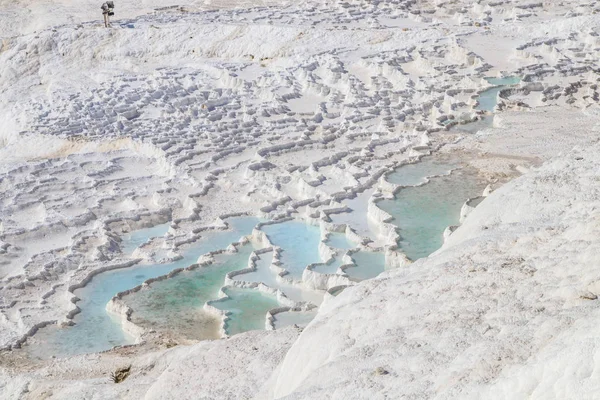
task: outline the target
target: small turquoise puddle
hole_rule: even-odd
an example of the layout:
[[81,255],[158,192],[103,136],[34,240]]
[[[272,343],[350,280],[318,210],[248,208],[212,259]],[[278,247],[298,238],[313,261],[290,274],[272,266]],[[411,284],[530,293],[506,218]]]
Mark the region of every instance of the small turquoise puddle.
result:
[[336,297],[343,292],[346,288],[345,286],[344,286],[331,291],[330,294],[335,297]]
[[169,279],[152,283],[150,287],[127,296],[122,300],[133,309],[132,320],[135,324],[163,332],[169,332],[173,335],[195,340],[216,339],[220,337],[220,330],[221,319],[203,310],[203,306],[207,301],[219,298],[219,290],[224,284],[224,278],[227,273],[247,267],[249,258],[254,249],[250,244],[239,247],[237,253],[225,253],[215,256],[215,262],[208,266],[182,272]]
[[334,214],[330,214],[329,216],[332,222],[336,224],[345,224],[351,227],[361,236],[376,239],[378,232],[376,228],[372,224],[367,216],[368,205],[368,201],[374,190],[370,189],[358,194],[357,194],[355,198],[343,200],[342,203],[350,208],[352,211],[350,212]]
[[377,205],[394,217],[393,224],[399,227],[401,237],[399,246],[409,259],[414,260],[427,256],[440,248],[443,243],[443,233],[446,227],[459,224],[460,211],[463,204],[470,198],[480,196],[486,185],[478,180],[474,173],[465,169],[460,169],[447,176],[443,176],[432,178],[429,183],[421,186],[404,188],[397,193],[395,199],[381,201]]
[[274,323],[275,329],[280,329],[287,326],[296,325],[300,327],[304,327],[308,325],[316,315],[317,311],[315,309],[310,311],[298,312],[294,311],[284,312],[276,314]]
[[426,182],[426,178],[438,175],[450,174],[451,170],[457,167],[458,165],[445,162],[433,157],[426,157],[417,163],[404,165],[390,174],[386,176],[386,180],[391,183],[402,186],[414,186]]
[[137,248],[148,241],[149,239],[164,236],[170,228],[170,223],[166,223],[152,227],[137,230],[123,236],[122,240],[121,249],[124,254],[131,254]]
[[343,266],[342,259],[343,255],[339,255],[339,256],[334,257],[334,260],[328,264],[321,264],[314,267],[313,270],[314,271],[324,274],[335,274],[338,269],[342,264]]
[[380,252],[372,252],[360,251],[351,255],[351,256],[356,266],[345,269],[346,274],[357,280],[364,280],[373,278],[385,271],[385,255]]
[[493,122],[493,115],[483,115],[476,121],[465,124],[458,125],[453,128],[453,130],[474,134],[480,131],[488,128],[492,126]]
[[305,268],[309,264],[321,262],[318,248],[321,238],[320,228],[306,223],[295,221],[288,221],[281,223],[262,226],[262,230],[267,234],[272,244],[282,248],[281,259],[283,266],[290,274],[294,279],[300,279]]
[[476,109],[485,111],[492,112],[497,104],[497,97],[499,92],[509,86],[517,84],[521,81],[519,77],[508,77],[504,78],[485,78],[488,83],[498,86],[487,90],[481,93],[478,98],[479,103]]
[[[513,76],[512,77],[498,78],[489,77],[484,79],[489,83],[498,87],[496,87],[486,90],[479,94],[477,110],[487,111],[489,113],[493,113],[496,106],[498,93],[504,88],[515,85],[521,82],[521,78]],[[476,133],[481,130],[488,128],[493,124],[493,115],[483,115],[477,121],[456,125],[451,129],[455,131],[460,131],[468,133]]]
[[269,253],[261,254],[255,263],[256,267],[256,271],[236,276],[232,279],[240,281],[262,283],[274,289],[279,289],[290,299],[296,302],[309,302],[317,306],[321,304],[324,296],[323,292],[307,289],[299,285],[295,285],[279,280],[278,282],[276,273],[270,269],[273,255],[270,251]]
[[504,89],[504,87],[496,87],[487,90],[483,92],[479,95],[478,102],[476,109],[490,112],[493,112],[495,107],[497,104],[497,96],[500,91]]
[[[81,299],[77,304],[82,311],[73,318],[76,325],[62,329],[54,328],[43,329],[35,335],[35,339],[42,341],[43,346],[31,346],[39,349],[44,354],[60,356],[66,356],[103,351],[119,345],[132,344],[134,339],[122,331],[120,322],[105,310],[106,305],[116,293],[130,289],[139,285],[148,279],[164,275],[175,269],[187,267],[195,263],[200,256],[209,252],[226,248],[232,243],[238,241],[240,237],[250,234],[260,220],[256,218],[246,217],[227,219],[231,230],[225,231],[206,231],[199,241],[183,252],[183,258],[172,263],[164,264],[138,265],[134,267],[110,271],[97,275],[83,288],[78,290],[74,293]],[[138,241],[144,242],[150,238],[132,235]],[[132,247],[128,243],[124,243],[122,247]]]
[[333,248],[345,250],[356,248],[357,244],[347,238],[346,234],[335,232],[330,233],[326,242],[327,245]]
[[510,86],[518,84],[521,82],[521,78],[516,76],[512,76],[508,77],[503,77],[499,78],[495,77],[489,77],[485,78],[486,81],[492,85],[501,86]]
[[222,310],[229,312],[229,318],[225,325],[225,330],[228,335],[233,335],[244,332],[254,330],[261,330],[265,329],[267,311],[276,308],[280,306],[275,296],[257,290],[249,289],[227,288],[224,291],[228,298],[224,300],[213,302],[211,305]]

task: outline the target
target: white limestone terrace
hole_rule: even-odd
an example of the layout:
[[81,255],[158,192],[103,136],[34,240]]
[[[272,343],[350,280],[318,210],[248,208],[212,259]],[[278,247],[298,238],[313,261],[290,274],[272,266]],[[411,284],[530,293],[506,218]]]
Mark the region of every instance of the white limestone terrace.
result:
[[[81,398],[92,393],[99,398],[194,398],[202,395],[211,398],[346,398],[408,396],[419,398],[593,398],[598,382],[595,374],[598,276],[595,267],[598,235],[595,215],[599,199],[597,191],[599,113],[586,123],[577,125],[576,132],[586,129],[590,132],[584,148],[569,152],[492,192],[435,255],[347,289],[322,305],[315,320],[299,335],[295,328],[265,332],[249,332],[224,341],[205,342],[141,355],[130,351],[113,352],[50,363],[33,371],[12,372],[2,371],[6,383],[2,389],[7,397],[35,398],[51,392],[56,398]],[[133,374],[121,384],[107,383],[107,372],[131,364]],[[517,136],[520,129],[498,129],[495,135]],[[543,122],[544,113],[531,113],[528,117]],[[578,113],[563,113],[561,117],[576,117]]]
[[[266,218],[317,221],[328,229],[328,215],[346,210],[344,200],[386,184],[381,176],[431,150],[461,157],[487,180],[505,180],[579,144],[588,145],[596,133],[598,93],[598,1],[579,1],[560,4],[509,2],[346,1],[312,2],[233,9],[231,1],[210,12],[199,12],[204,6],[162,9],[139,17],[124,12],[108,31],[80,14],[58,22],[17,20],[3,27],[0,66],[0,348],[16,347],[43,325],[64,322],[75,310],[72,290],[105,269],[129,267],[138,261],[121,254],[118,236],[141,227],[171,222],[166,251],[176,255],[177,243],[193,242],[203,228],[222,229],[219,216],[241,212]],[[108,399],[132,390],[129,395],[188,397],[201,392],[190,386],[170,393],[169,386],[191,372],[176,366],[197,349],[214,349],[232,366],[237,355],[256,365],[270,352],[278,353],[263,372],[245,375],[236,387],[217,372],[204,382],[187,375],[189,385],[215,385],[204,393],[242,393],[246,396],[311,398],[333,394],[416,393],[456,397],[454,382],[465,382],[467,395],[494,381],[509,393],[533,391],[540,368],[524,366],[548,337],[520,327],[505,315],[537,308],[532,298],[546,295],[533,280],[522,285],[526,298],[519,297],[522,276],[510,269],[494,270],[502,258],[522,257],[540,271],[550,264],[547,254],[562,268],[575,263],[583,274],[546,282],[556,290],[532,326],[554,325],[560,347],[578,334],[553,316],[570,312],[588,319],[587,307],[560,311],[556,301],[569,299],[571,284],[594,293],[577,240],[593,242],[592,208],[593,178],[579,182],[569,174],[597,166],[588,151],[575,162],[567,157],[490,195],[449,238],[444,251],[378,279],[326,298],[316,317],[266,386],[263,381],[295,340],[296,333],[254,333],[224,341],[147,354],[145,348],[124,349],[52,363],[42,361],[34,372],[17,351],[1,353],[0,390],[2,397],[41,397],[47,388],[62,397],[98,391]],[[475,109],[477,94],[490,87],[487,76],[520,76],[520,85],[500,92],[492,127],[472,136],[452,126],[488,115]],[[136,367],[146,368],[162,380],[152,387],[139,368],[125,385],[106,387],[106,375],[129,352]],[[473,309],[493,321],[480,342],[467,325]],[[507,365],[516,361],[534,376],[520,390],[511,382]],[[538,234],[536,215],[573,230]],[[297,359],[330,350],[330,367],[317,356],[298,367]],[[494,273],[467,279],[474,264],[483,264]],[[466,374],[483,352],[496,358],[481,358],[487,367]],[[370,237],[372,247],[392,246],[389,237]],[[274,343],[255,352],[247,348],[253,339]],[[518,219],[511,219],[511,202],[525,202]],[[425,368],[414,375],[403,366],[407,359]],[[5,4],[0,3],[2,22],[16,16]],[[560,258],[550,248],[560,246],[577,256]],[[524,238],[512,248],[504,240],[517,232]],[[316,283],[333,292],[348,282]],[[473,350],[455,358],[466,347],[465,337],[473,338]],[[539,354],[551,361],[556,354],[548,347]],[[510,340],[523,329],[522,348]],[[356,315],[372,323],[348,325]],[[171,362],[178,377],[162,373]],[[347,380],[366,370],[365,380]],[[153,5],[147,1],[138,13],[145,14]],[[76,376],[66,375],[61,366],[69,366]],[[443,266],[467,265],[459,272]],[[455,281],[447,274],[465,272]],[[545,183],[560,182],[564,190]],[[564,208],[570,202],[584,208]],[[81,381],[69,389],[70,379]],[[374,353],[364,364],[358,360]]]
[[[34,33],[47,28],[69,24],[75,24],[95,20],[98,27],[103,26],[102,18],[100,14],[100,3],[92,0],[11,0],[0,2],[0,17],[3,23],[0,29],[0,38],[9,38],[25,34]],[[196,11],[246,7],[260,5],[264,6],[281,4],[281,1],[269,0],[249,1],[243,0],[226,0],[194,1],[190,4],[160,0],[144,0],[142,1],[128,1],[116,3],[116,18],[123,16],[130,18],[147,14],[171,12],[192,12]]]
[[509,184],[490,195],[450,237],[440,252],[433,256],[346,290],[319,313],[290,350],[276,375],[271,394],[274,398],[360,397],[369,393],[374,396],[404,396],[420,398],[591,398],[597,395],[598,380],[595,374],[598,336],[595,331],[598,315],[598,276],[596,268],[597,234],[596,211],[598,199],[596,144],[589,149],[579,149]]
[[[365,245],[370,239],[358,236],[347,226],[333,225],[322,221],[317,238],[319,242],[318,249],[320,261],[302,266],[301,276],[292,277],[286,264],[280,261],[281,248],[274,246],[269,237],[261,228],[266,225],[283,224],[292,221],[291,217],[279,220],[258,224],[251,235],[242,237],[239,242],[231,244],[226,250],[219,250],[208,253],[200,257],[197,262],[185,268],[175,269],[167,274],[146,280],[143,284],[115,294],[113,298],[107,305],[107,310],[120,316],[122,328],[138,342],[164,341],[165,332],[152,325],[145,324],[141,326],[135,323],[136,308],[129,303],[129,296],[134,295],[141,290],[153,291],[153,283],[177,277],[182,272],[210,267],[214,262],[214,256],[218,254],[235,253],[241,245],[252,243],[255,249],[250,256],[246,267],[225,274],[222,288],[218,296],[206,302],[203,310],[217,316],[223,321],[219,332],[223,338],[228,336],[225,326],[228,318],[226,313],[214,307],[211,303],[228,298],[223,290],[233,287],[258,290],[275,296],[280,306],[269,310],[265,315],[265,328],[269,330],[275,329],[274,323],[277,314],[290,311],[299,312],[312,310],[319,306],[325,293],[319,293],[333,288],[353,286],[358,279],[353,279],[346,274],[346,270],[356,265],[351,257],[352,251],[383,251],[378,248],[371,248]],[[353,250],[343,251],[330,247],[326,242],[332,232],[327,229],[341,230],[355,241],[356,245]],[[248,279],[248,273],[257,272],[257,262],[259,258],[271,259],[268,270],[260,273],[272,274],[272,278]],[[313,269],[332,262],[334,256],[340,257],[343,261],[335,273],[322,273]],[[318,221],[304,221],[308,224]]]

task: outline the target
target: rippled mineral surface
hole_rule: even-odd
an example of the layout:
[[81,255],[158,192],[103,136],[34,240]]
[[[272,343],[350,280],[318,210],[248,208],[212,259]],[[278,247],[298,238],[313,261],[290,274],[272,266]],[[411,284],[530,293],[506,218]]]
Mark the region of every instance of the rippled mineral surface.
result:
[[156,0],[118,2],[106,28],[99,4],[90,0],[18,0],[0,3],[0,399],[67,398],[420,398],[598,398],[596,332],[598,308],[597,243],[599,103],[600,5],[598,1],[545,2],[517,1],[342,0],[338,1],[220,0],[172,4]]

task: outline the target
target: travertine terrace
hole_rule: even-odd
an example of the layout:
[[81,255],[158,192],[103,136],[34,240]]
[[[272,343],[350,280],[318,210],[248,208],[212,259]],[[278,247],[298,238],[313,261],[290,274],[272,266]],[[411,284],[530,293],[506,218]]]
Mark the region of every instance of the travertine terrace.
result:
[[[109,30],[98,21],[99,3],[0,2],[0,198],[0,398],[201,398],[597,398],[598,291],[597,250],[599,92],[600,2],[359,0],[286,2],[220,0],[173,5],[155,1],[123,5]],[[49,329],[69,329],[80,310],[76,292],[105,271],[173,262],[213,232],[231,229],[229,220],[242,216],[262,218],[252,231],[178,269],[115,293],[107,306],[138,345],[55,360],[33,357],[27,348],[45,346],[40,334]],[[387,179],[404,165],[418,163],[430,156],[469,171],[487,189],[464,200],[459,226],[448,227],[442,249],[412,263],[398,246],[402,224],[377,205],[403,189]],[[256,247],[246,263],[225,275],[219,293],[204,304],[203,311],[220,321],[217,341],[175,341],[165,332],[136,322],[131,296],[251,245]],[[265,330],[227,337],[228,314],[214,305],[234,290],[254,290],[274,296],[279,304],[265,315]],[[285,251],[268,235],[269,225],[303,222],[319,228],[318,259],[296,271],[285,265]],[[387,272],[367,281],[352,277],[353,254],[360,251],[384,253]],[[134,230],[169,223],[168,231],[129,254],[123,251],[123,237]],[[277,329],[277,314],[294,311],[317,317],[306,327]],[[131,376],[117,386],[108,379],[110,371],[132,364]],[[327,244],[332,234],[340,233],[355,246],[342,252]],[[263,267],[277,275],[270,283],[254,279]],[[453,171],[425,175],[416,187]],[[316,299],[298,291],[318,292]]]

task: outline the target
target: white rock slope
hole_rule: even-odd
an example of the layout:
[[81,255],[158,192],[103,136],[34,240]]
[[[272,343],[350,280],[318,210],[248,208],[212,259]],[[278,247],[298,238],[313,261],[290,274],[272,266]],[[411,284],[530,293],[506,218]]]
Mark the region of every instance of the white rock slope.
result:
[[[596,354],[599,277],[598,261],[598,147],[600,27],[600,1],[538,2],[531,1],[329,0],[208,0],[177,8],[158,0],[119,1],[112,29],[100,25],[98,4],[91,0],[0,0],[0,399],[227,398],[540,398],[600,398]],[[26,354],[27,347],[44,346],[42,331],[77,323],[76,290],[102,270],[135,265],[139,254],[146,265],[179,255],[208,229],[224,227],[221,216],[242,213],[280,221],[291,218],[350,232],[358,241],[374,235],[371,248],[385,246],[388,259],[403,260],[395,249],[395,226],[372,233],[366,215],[379,215],[374,200],[391,188],[384,174],[431,151],[469,163],[493,186],[521,172],[527,175],[493,193],[476,208],[436,255],[359,285],[325,301],[317,317],[297,339],[298,330],[248,333],[234,338],[166,349],[176,343],[165,341],[62,359],[39,360]],[[132,255],[125,251],[121,237],[136,229],[171,222],[168,235]],[[321,289],[348,282],[307,270],[304,280]],[[131,363],[131,376],[118,386],[108,380],[109,372]],[[520,78],[503,89],[493,88],[500,77]],[[340,226],[327,215],[353,210]]]
[[600,198],[598,144],[586,150],[577,150],[505,186],[490,196],[476,209],[436,255],[347,290],[318,315],[287,354],[273,385],[264,391],[277,398],[303,399],[326,398],[537,398],[597,398],[600,379],[598,373],[600,305],[597,299],[600,289],[599,253],[600,249]]
[[[600,382],[598,368],[600,270],[598,266],[600,227],[600,192],[598,182],[600,144],[563,155],[494,192],[477,207],[447,241],[443,248],[431,257],[350,288],[322,306],[316,319],[296,338],[295,330],[249,333],[225,341],[207,342],[146,355],[91,355],[57,362],[36,371],[16,374],[0,371],[0,398],[39,398],[44,393],[55,393],[54,398],[85,398],[96,392],[96,398],[231,398],[342,399],[353,398],[469,399],[597,399]],[[121,385],[107,382],[106,371],[128,361],[136,371]]]

